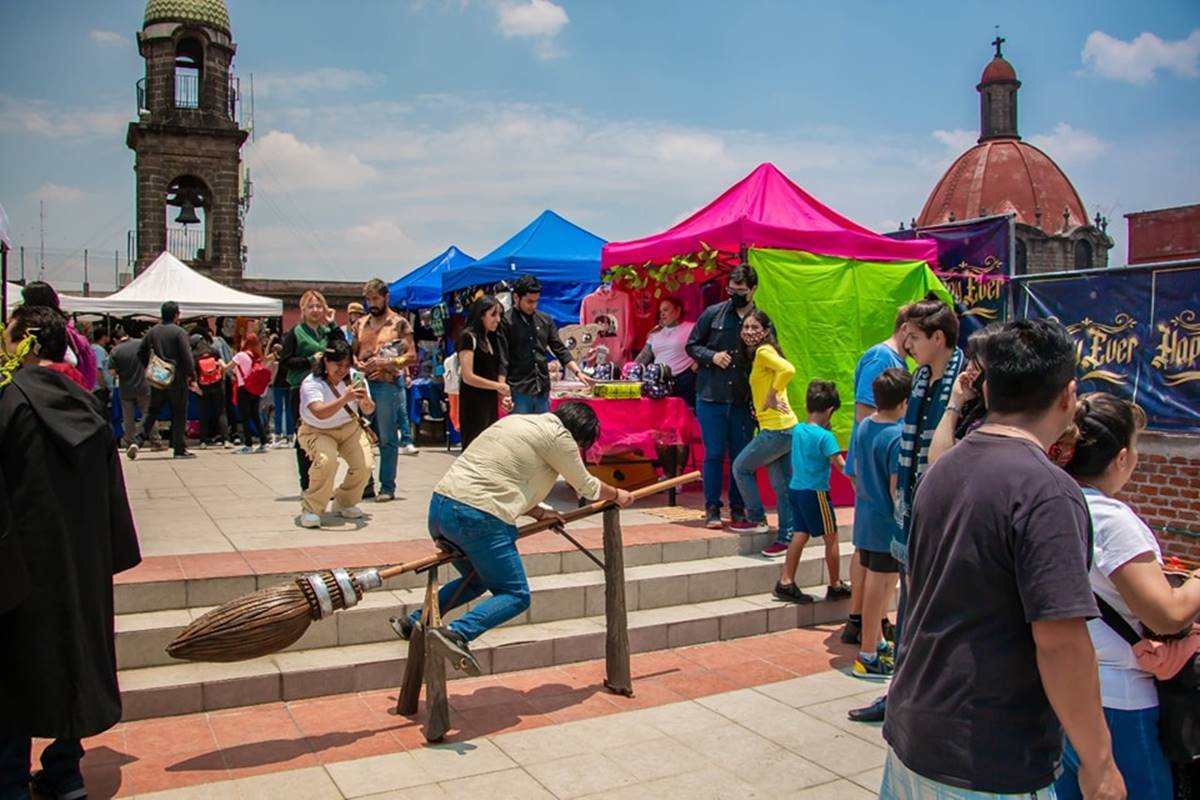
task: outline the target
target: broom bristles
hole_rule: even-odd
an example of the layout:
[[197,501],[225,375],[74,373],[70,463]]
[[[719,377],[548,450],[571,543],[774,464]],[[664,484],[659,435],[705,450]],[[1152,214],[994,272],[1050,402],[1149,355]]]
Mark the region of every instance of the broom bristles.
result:
[[192,622],[167,646],[167,653],[177,659],[213,662],[229,662],[245,660],[277,652],[295,643],[307,630],[313,618],[309,601],[295,582],[263,589],[215,608]]

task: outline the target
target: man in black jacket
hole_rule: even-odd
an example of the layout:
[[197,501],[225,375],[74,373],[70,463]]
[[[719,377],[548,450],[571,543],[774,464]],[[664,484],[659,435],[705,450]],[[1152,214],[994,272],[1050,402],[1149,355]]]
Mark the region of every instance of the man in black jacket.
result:
[[188,335],[178,324],[179,306],[173,301],[166,301],[161,308],[162,321],[150,329],[141,340],[138,355],[142,365],[148,365],[153,354],[175,365],[173,381],[166,390],[151,386],[150,407],[135,441],[125,452],[131,460],[136,458],[139,450],[149,436],[163,405],[169,403],[171,410],[171,440],[175,458],[191,458],[196,456],[186,449],[187,395],[189,388],[195,386],[195,367]]
[[565,373],[569,370],[582,382],[591,383],[560,338],[556,326],[549,316],[536,310],[542,288],[536,276],[524,275],[517,280],[513,289],[514,305],[505,315],[502,330],[501,367],[500,374],[507,377],[507,382],[512,390],[511,400],[513,413],[532,414],[549,412],[549,398],[550,382],[547,362],[549,353],[559,360]]
[[[742,354],[741,329],[743,319],[754,309],[753,298],[757,285],[756,272],[749,264],[735,268],[729,275],[727,287],[730,300],[709,306],[699,317],[687,342],[686,351],[699,365],[696,383],[696,415],[700,426],[705,453],[702,472],[706,511],[706,526],[713,529],[721,528],[722,488],[724,481],[724,463],[727,455],[730,465],[754,436],[754,421],[751,411],[749,376],[750,365]],[[729,477],[730,525],[735,530],[747,527],[744,504],[732,472]]]

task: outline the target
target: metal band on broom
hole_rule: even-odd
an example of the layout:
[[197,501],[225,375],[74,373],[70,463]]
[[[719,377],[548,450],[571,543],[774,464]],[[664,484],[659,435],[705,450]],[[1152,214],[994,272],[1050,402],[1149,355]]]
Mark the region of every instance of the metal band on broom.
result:
[[[224,604],[193,621],[165,649],[174,658],[194,661],[229,662],[251,659],[280,651],[299,640],[312,622],[328,618],[340,610],[353,608],[366,592],[380,588],[384,580],[404,573],[421,571],[460,558],[461,554],[441,552],[391,567],[354,570],[336,568],[298,576],[292,583],[266,588]],[[658,482],[631,492],[636,500],[700,479],[699,471]],[[602,511],[611,506],[611,501],[599,501],[562,514],[564,520],[573,521]],[[522,526],[517,533],[519,538],[555,528],[558,520],[543,520]]]

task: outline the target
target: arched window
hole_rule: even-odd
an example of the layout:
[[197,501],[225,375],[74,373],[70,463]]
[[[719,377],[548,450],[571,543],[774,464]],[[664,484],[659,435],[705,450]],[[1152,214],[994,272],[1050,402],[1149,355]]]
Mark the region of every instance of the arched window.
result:
[[1091,243],[1084,239],[1078,239],[1074,245],[1074,269],[1079,270],[1084,270],[1091,269],[1093,265],[1093,249]]
[[184,38],[179,40],[176,47],[174,84],[176,108],[197,109],[200,105],[204,53],[202,43],[195,38]]
[[1028,273],[1028,261],[1027,246],[1023,239],[1017,238],[1015,246],[1015,274],[1020,275],[1024,275]]
[[210,204],[210,194],[207,185],[197,177],[190,175],[183,175],[174,179],[169,186],[166,199],[166,232],[167,250],[184,262],[205,261],[209,259],[207,215]]

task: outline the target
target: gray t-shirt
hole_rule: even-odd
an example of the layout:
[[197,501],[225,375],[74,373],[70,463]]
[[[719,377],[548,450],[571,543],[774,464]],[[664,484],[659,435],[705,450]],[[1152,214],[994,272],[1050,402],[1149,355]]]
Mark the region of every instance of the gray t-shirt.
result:
[[897,669],[889,690],[884,736],[907,768],[938,782],[982,792],[1025,794],[1053,783],[1061,760],[1063,732],[1044,692],[1037,666],[1031,622],[1094,617],[1098,614],[1088,577],[1092,541],[1088,510],[1079,487],[1029,440],[977,432],[970,434],[932,466],[919,484],[914,503],[908,562],[909,588]]
[[139,355],[140,339],[128,339],[114,347],[109,354],[109,366],[117,371],[120,391],[123,397],[132,397],[148,394],[149,386],[145,379],[145,373],[146,365],[141,362]]

